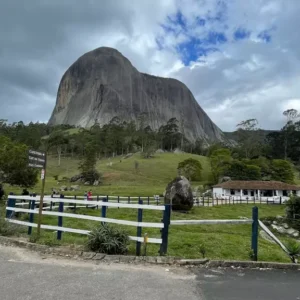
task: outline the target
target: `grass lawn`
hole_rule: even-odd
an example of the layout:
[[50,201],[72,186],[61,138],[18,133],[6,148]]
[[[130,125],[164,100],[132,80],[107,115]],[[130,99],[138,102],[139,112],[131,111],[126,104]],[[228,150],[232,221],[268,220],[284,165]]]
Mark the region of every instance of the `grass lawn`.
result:
[[[191,157],[200,161],[203,169],[201,182],[192,182],[193,187],[209,181],[211,175],[209,159],[203,156],[183,153],[178,154],[172,153],[163,153],[161,154],[155,154],[155,157],[150,159],[143,159],[140,154],[134,154],[132,157],[125,159],[119,156],[111,159],[102,159],[97,162],[97,170],[103,174],[103,182],[100,186],[94,187],[81,186],[81,190],[75,193],[70,192],[66,192],[65,195],[72,194],[83,195],[85,190],[92,189],[94,195],[134,196],[150,196],[163,193],[167,184],[177,175],[177,167],[179,162]],[[70,178],[79,173],[78,167],[79,163],[79,159],[63,158],[59,167],[57,157],[49,157],[48,161],[46,185],[46,193],[50,194],[52,188],[58,188],[63,185],[68,186],[76,184],[62,181],[63,177]],[[7,192],[11,192],[20,193],[21,189],[17,187],[5,186]],[[41,184],[40,182],[35,188],[30,190],[40,194]],[[138,171],[135,170],[135,160],[139,163]],[[54,178],[55,174],[59,176],[59,185]],[[112,161],[112,166],[107,165]]]
[[[186,258],[197,258],[201,257],[199,249],[202,243],[206,249],[206,257],[213,259],[249,260],[249,254],[251,242],[251,225],[192,225],[170,226],[169,239],[168,255]],[[193,219],[237,219],[240,217],[251,217],[252,205],[240,204],[238,205],[227,205],[211,207],[195,207],[189,214],[176,213],[172,213],[172,220]],[[264,261],[291,262],[285,254],[277,245],[259,238],[259,260]],[[64,245],[83,245],[88,237],[75,234],[63,233],[63,238],[61,242],[56,242],[56,233],[43,230],[41,239],[38,243],[45,243],[51,245],[58,243]],[[133,209],[124,209],[108,208],[106,217],[111,218],[129,220],[137,220],[137,210]],[[82,229],[91,229],[98,224],[94,221],[81,220],[69,218],[64,218],[63,223],[63,227],[68,227]],[[259,205],[259,217],[275,216],[284,214],[284,206],[270,205]],[[143,221],[160,222],[162,216],[162,212],[144,210],[143,217]],[[86,209],[79,209],[76,213],[98,216],[102,215],[100,210]],[[149,237],[160,237],[159,229],[147,228],[143,228],[143,233],[148,233]],[[147,251],[147,255],[157,255],[159,250],[159,245],[149,244]],[[43,216],[43,223],[57,225],[57,217],[47,216]],[[127,231],[129,235],[136,236],[136,228],[129,226],[123,226]],[[130,248],[130,254],[135,254],[135,243],[131,241]]]

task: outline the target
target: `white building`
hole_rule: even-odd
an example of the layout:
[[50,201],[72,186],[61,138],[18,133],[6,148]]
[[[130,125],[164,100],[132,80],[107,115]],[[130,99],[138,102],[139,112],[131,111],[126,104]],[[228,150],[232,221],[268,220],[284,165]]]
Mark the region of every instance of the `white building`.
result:
[[300,186],[294,185],[289,184],[277,181],[236,181],[232,180],[213,186],[213,198],[215,199],[250,200],[274,200],[274,201],[278,200],[285,201],[289,198],[290,194],[295,194],[300,196]]

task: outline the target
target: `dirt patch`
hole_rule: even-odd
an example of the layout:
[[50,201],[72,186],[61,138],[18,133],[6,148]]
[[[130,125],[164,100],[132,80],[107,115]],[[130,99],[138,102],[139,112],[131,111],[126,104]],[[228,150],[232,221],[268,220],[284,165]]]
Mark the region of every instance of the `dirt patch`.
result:
[[110,172],[108,173],[104,173],[103,177],[105,181],[111,181],[120,180],[122,175],[121,173]]

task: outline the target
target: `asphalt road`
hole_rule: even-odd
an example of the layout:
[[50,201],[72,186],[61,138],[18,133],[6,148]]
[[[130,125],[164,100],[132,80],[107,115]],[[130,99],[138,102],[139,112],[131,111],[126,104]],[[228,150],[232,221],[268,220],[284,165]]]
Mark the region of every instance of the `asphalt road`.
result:
[[198,292],[202,295],[204,300],[287,300],[293,300],[300,299],[300,271],[267,270],[219,269],[206,270],[200,269],[195,269]]
[[286,272],[270,270],[252,270],[220,269],[210,270],[199,268],[190,269],[173,267],[169,269],[159,266],[150,266],[100,263],[96,264],[92,262],[75,261],[67,259],[59,259],[51,257],[42,257],[35,253],[23,249],[0,246],[0,300],[46,300],[50,299],[69,300],[91,300],[95,299],[120,300],[146,300],[167,299],[178,300],[243,300],[280,300],[285,299],[290,300],[300,299],[300,271],[290,271]]

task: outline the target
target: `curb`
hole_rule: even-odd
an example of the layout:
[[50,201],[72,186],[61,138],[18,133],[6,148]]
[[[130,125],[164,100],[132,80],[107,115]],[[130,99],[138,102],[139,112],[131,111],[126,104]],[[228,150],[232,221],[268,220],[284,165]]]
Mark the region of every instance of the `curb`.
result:
[[199,266],[209,268],[231,268],[268,269],[291,270],[300,270],[300,265],[298,264],[287,263],[265,262],[243,261],[228,261],[220,260],[198,259],[184,259],[167,256],[137,256],[115,255],[108,255],[100,253],[90,252],[59,247],[51,247],[44,245],[36,244],[10,237],[0,236],[0,245],[9,246],[16,246],[22,248],[24,248],[44,254],[48,254],[67,257],[68,258],[79,259],[87,261],[114,263],[136,263],[134,264],[144,263],[160,265],[170,265],[192,267]]
[[223,268],[244,268],[257,269],[255,268],[264,269],[269,269],[290,270],[300,270],[300,264],[284,263],[270,262],[243,261],[229,261],[215,260],[211,260],[205,265],[209,268],[214,268],[218,267]]

